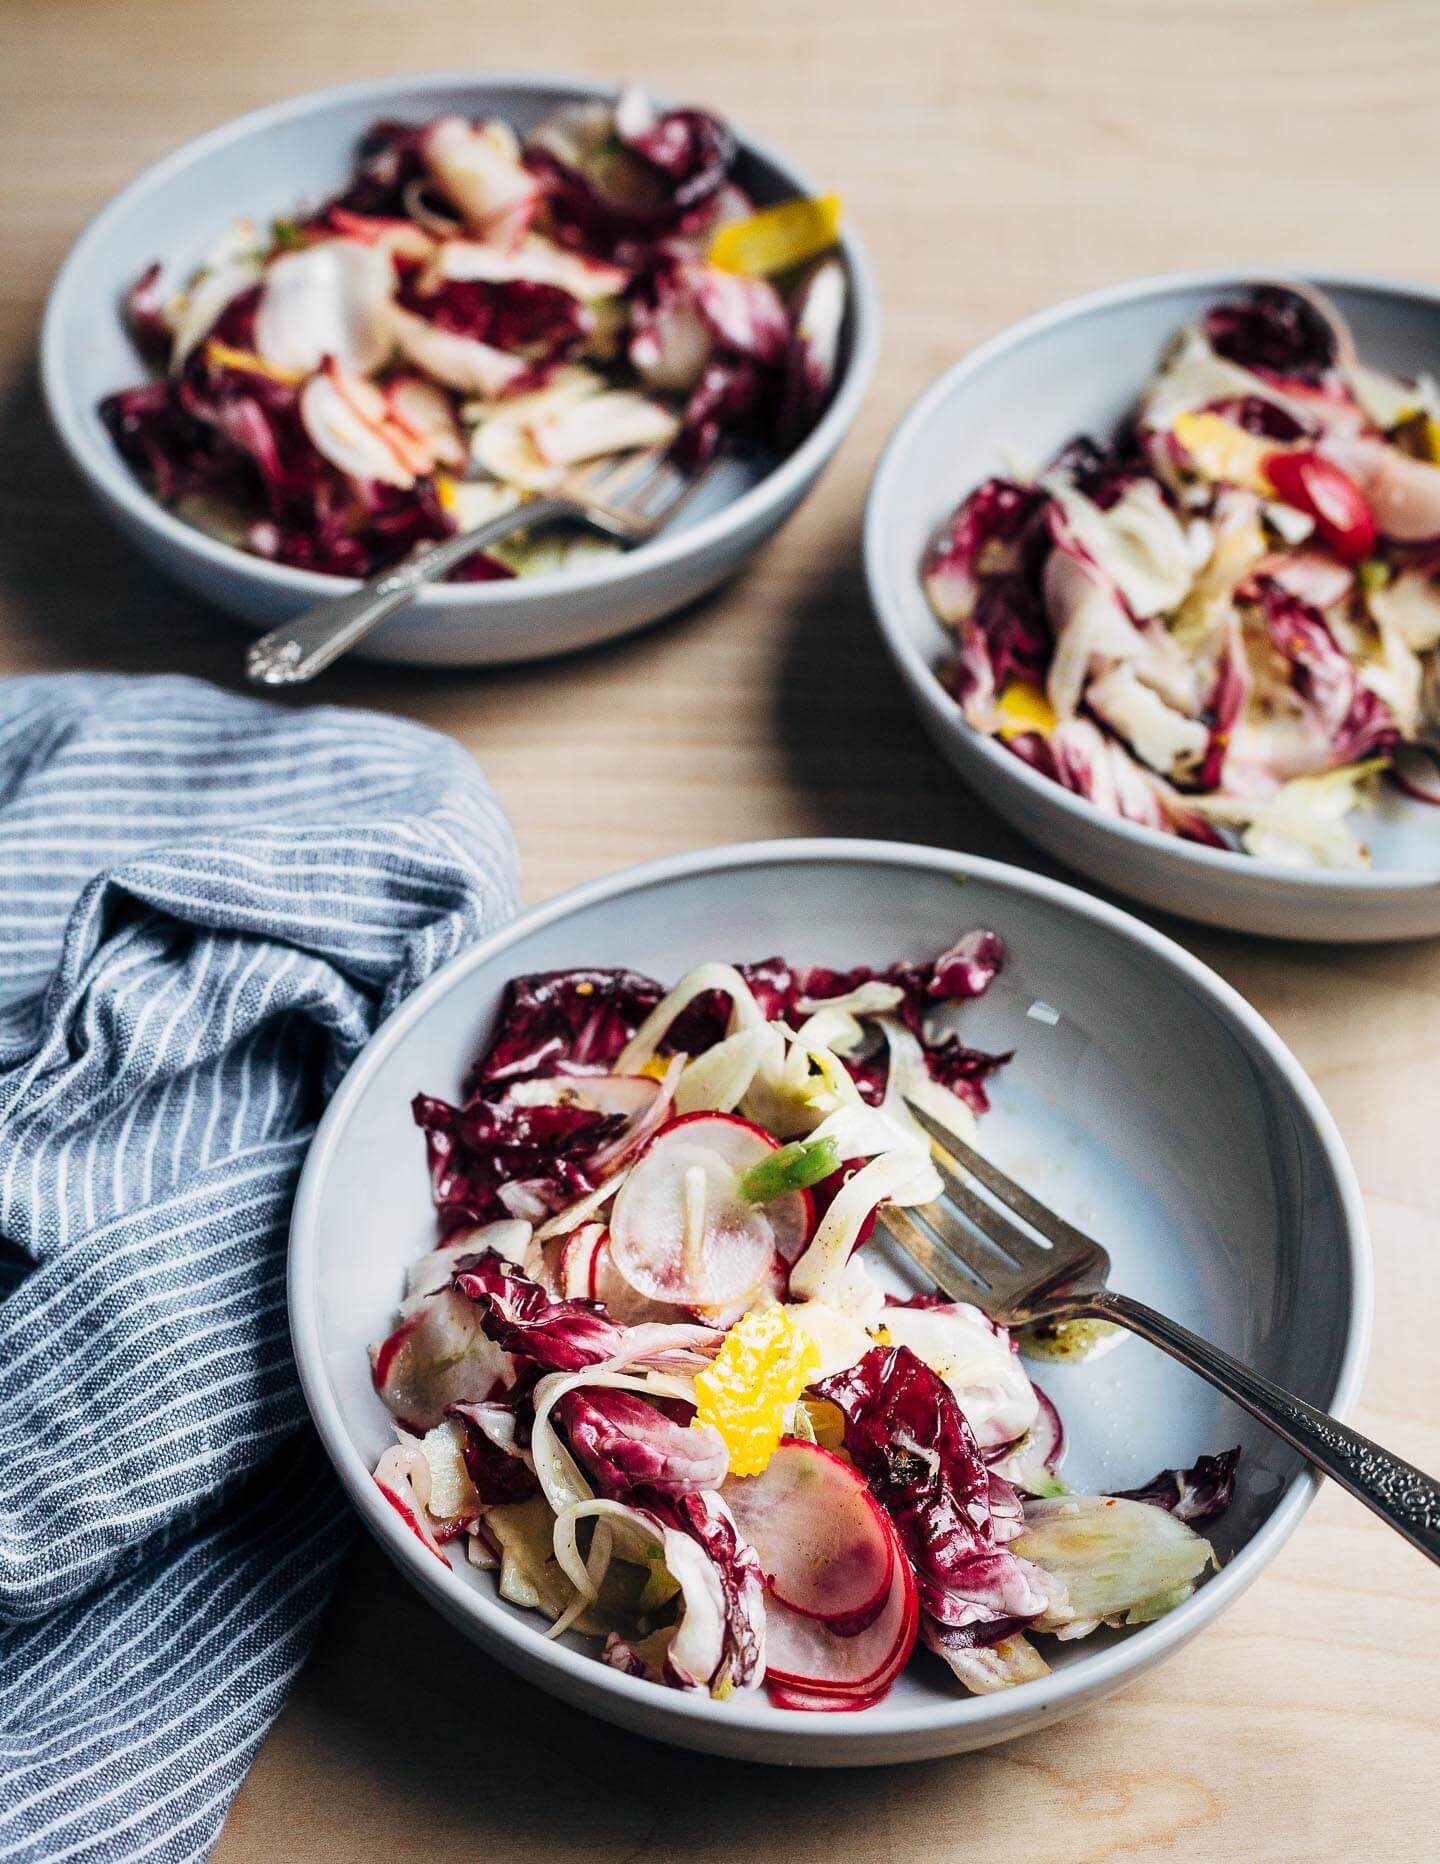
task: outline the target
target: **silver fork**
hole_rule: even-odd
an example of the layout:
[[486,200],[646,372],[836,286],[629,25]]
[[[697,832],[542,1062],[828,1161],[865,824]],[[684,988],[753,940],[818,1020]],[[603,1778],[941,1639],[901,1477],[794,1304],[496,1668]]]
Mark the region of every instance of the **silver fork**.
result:
[[1432,1560],[1440,1564],[1440,1483],[1146,1305],[1107,1287],[1110,1257],[1098,1243],[1048,1209],[924,1109],[911,1103],[911,1110],[933,1141],[933,1156],[947,1195],[944,1201],[908,1208],[881,1206],[879,1223],[899,1247],[952,1298],[973,1303],[1005,1326],[1020,1327],[1056,1320],[1095,1318],[1117,1323],[1151,1342],[1217,1387],[1372,1510]]
[[672,463],[665,448],[655,447],[638,453],[610,457],[573,470],[554,493],[533,498],[473,529],[433,544],[422,554],[376,576],[351,593],[321,603],[255,641],[247,652],[246,674],[254,684],[296,685],[312,679],[410,601],[419,588],[440,578],[471,555],[516,532],[564,521],[583,522],[631,547],[646,541],[673,519],[703,485],[709,471],[689,478]]

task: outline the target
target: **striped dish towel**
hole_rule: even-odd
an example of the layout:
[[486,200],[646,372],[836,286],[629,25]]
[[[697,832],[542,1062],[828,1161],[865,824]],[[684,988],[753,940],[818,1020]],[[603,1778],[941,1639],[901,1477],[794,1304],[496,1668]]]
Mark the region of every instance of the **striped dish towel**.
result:
[[75,675],[0,683],[0,1857],[32,1860],[204,1857],[245,1770],[307,1652],[349,1534],[349,1516],[307,1423],[290,1352],[285,1305],[285,1232],[295,1179],[322,1104],[375,1026],[426,974],[514,911],[515,868],[509,829],[479,771],[456,744],[411,724],[355,710],[287,711],[188,681]]

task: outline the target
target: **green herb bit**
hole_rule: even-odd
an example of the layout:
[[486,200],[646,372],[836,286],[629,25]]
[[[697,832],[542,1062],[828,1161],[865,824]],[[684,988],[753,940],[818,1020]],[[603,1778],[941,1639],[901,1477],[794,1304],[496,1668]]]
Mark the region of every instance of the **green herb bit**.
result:
[[763,1204],[789,1192],[806,1189],[832,1174],[841,1164],[838,1146],[833,1138],[827,1137],[817,1140],[793,1141],[763,1159],[742,1175],[738,1186],[741,1197],[754,1204]]

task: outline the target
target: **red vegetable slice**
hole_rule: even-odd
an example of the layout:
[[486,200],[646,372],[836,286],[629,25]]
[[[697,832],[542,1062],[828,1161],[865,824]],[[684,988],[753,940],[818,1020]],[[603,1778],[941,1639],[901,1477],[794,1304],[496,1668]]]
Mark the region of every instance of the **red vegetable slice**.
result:
[[793,1611],[822,1621],[838,1635],[852,1637],[869,1628],[880,1615],[890,1594],[896,1555],[895,1536],[884,1513],[854,1468],[818,1445],[785,1438],[759,1476],[729,1479],[722,1492],[743,1538],[755,1549],[772,1596]]
[[669,1123],[647,1143],[616,1198],[610,1225],[610,1252],[617,1269],[634,1290],[652,1300],[713,1309],[744,1298],[768,1276],[776,1253],[802,1242],[812,1209],[802,1193],[791,1193],[758,1207],[739,1194],[739,1177],[777,1145],[768,1133],[735,1115],[696,1112]]
[[854,1695],[804,1691],[767,1679],[767,1692],[773,1705],[788,1710],[829,1713],[842,1712],[857,1712],[877,1705],[888,1692],[889,1686],[867,1695]]
[[596,1260],[606,1241],[604,1224],[591,1223],[578,1226],[564,1238],[559,1258],[558,1271],[559,1293],[563,1299],[596,1299]]
[[1355,480],[1333,461],[1311,450],[1267,453],[1260,468],[1280,499],[1313,518],[1318,534],[1347,562],[1357,562],[1372,553],[1378,533],[1377,519],[1369,501]]
[[780,1686],[812,1694],[877,1699],[902,1670],[914,1647],[919,1623],[918,1598],[913,1572],[897,1541],[890,1587],[881,1613],[869,1627],[853,1636],[842,1636],[819,1619],[795,1612],[772,1596],[767,1601],[767,1677]]

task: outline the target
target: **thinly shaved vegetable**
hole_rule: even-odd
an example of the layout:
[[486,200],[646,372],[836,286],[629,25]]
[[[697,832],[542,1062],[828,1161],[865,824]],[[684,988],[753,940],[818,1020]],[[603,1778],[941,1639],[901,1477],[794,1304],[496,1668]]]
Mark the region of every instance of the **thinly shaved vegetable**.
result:
[[1440,530],[1440,395],[1428,377],[1409,383],[1363,364],[1338,308],[1307,284],[1265,284],[1214,304],[1175,338],[1112,444],[1073,440],[1033,481],[992,477],[974,490],[942,529],[920,567],[932,609],[957,643],[946,677],[969,723],[1096,808],[1153,831],[1295,867],[1366,868],[1367,838],[1344,820],[1379,801],[1380,785],[1364,782],[1378,753],[1401,793],[1423,802],[1429,786],[1407,780],[1426,732],[1425,684],[1440,648],[1440,603],[1433,591]]
[[[180,291],[163,287],[171,266],[137,255],[136,280],[120,301],[123,323],[143,364],[167,374],[105,398],[99,413],[119,452],[165,505],[221,542],[305,571],[365,578],[563,483],[581,469],[651,449],[696,472],[720,453],[748,454],[760,472],[792,452],[820,421],[844,363],[848,268],[840,252],[834,197],[757,207],[734,177],[738,145],[724,122],[702,109],[661,110],[630,87],[611,100],[561,105],[524,133],[500,119],[379,120],[359,140],[351,173],[334,198],[275,216],[266,232],[243,221],[217,242]],[[472,555],[448,572],[453,581],[566,575],[620,549],[618,542],[552,524]]]
[[862,1715],[882,1702],[921,1642],[973,1694],[1042,1681],[1049,1671],[1034,1637],[1081,1638],[1100,1624],[1138,1626],[1183,1603],[1214,1556],[1193,1527],[1221,1513],[1235,1492],[1237,1451],[1166,1469],[1126,1496],[1072,1496],[1057,1474],[1066,1434],[1053,1404],[1031,1384],[1004,1327],[938,1291],[891,1295],[867,1267],[867,1243],[884,1204],[929,1200],[941,1187],[917,1106],[964,1134],[987,1104],[981,1084],[1008,1060],[963,1046],[965,1006],[988,991],[1008,961],[1002,939],[984,926],[965,931],[934,958],[840,971],[788,963],[700,964],[669,990],[640,972],[594,968],[514,978],[454,1102],[417,1095],[441,1237],[410,1269],[396,1327],[373,1351],[375,1385],[397,1422],[398,1445],[379,1460],[375,1480],[407,1534],[440,1559],[453,1539],[510,1605],[544,1614],[550,1638],[592,1638],[604,1663],[645,1682],[709,1697],[719,1715],[733,1692],[765,1686],[777,1708]]

